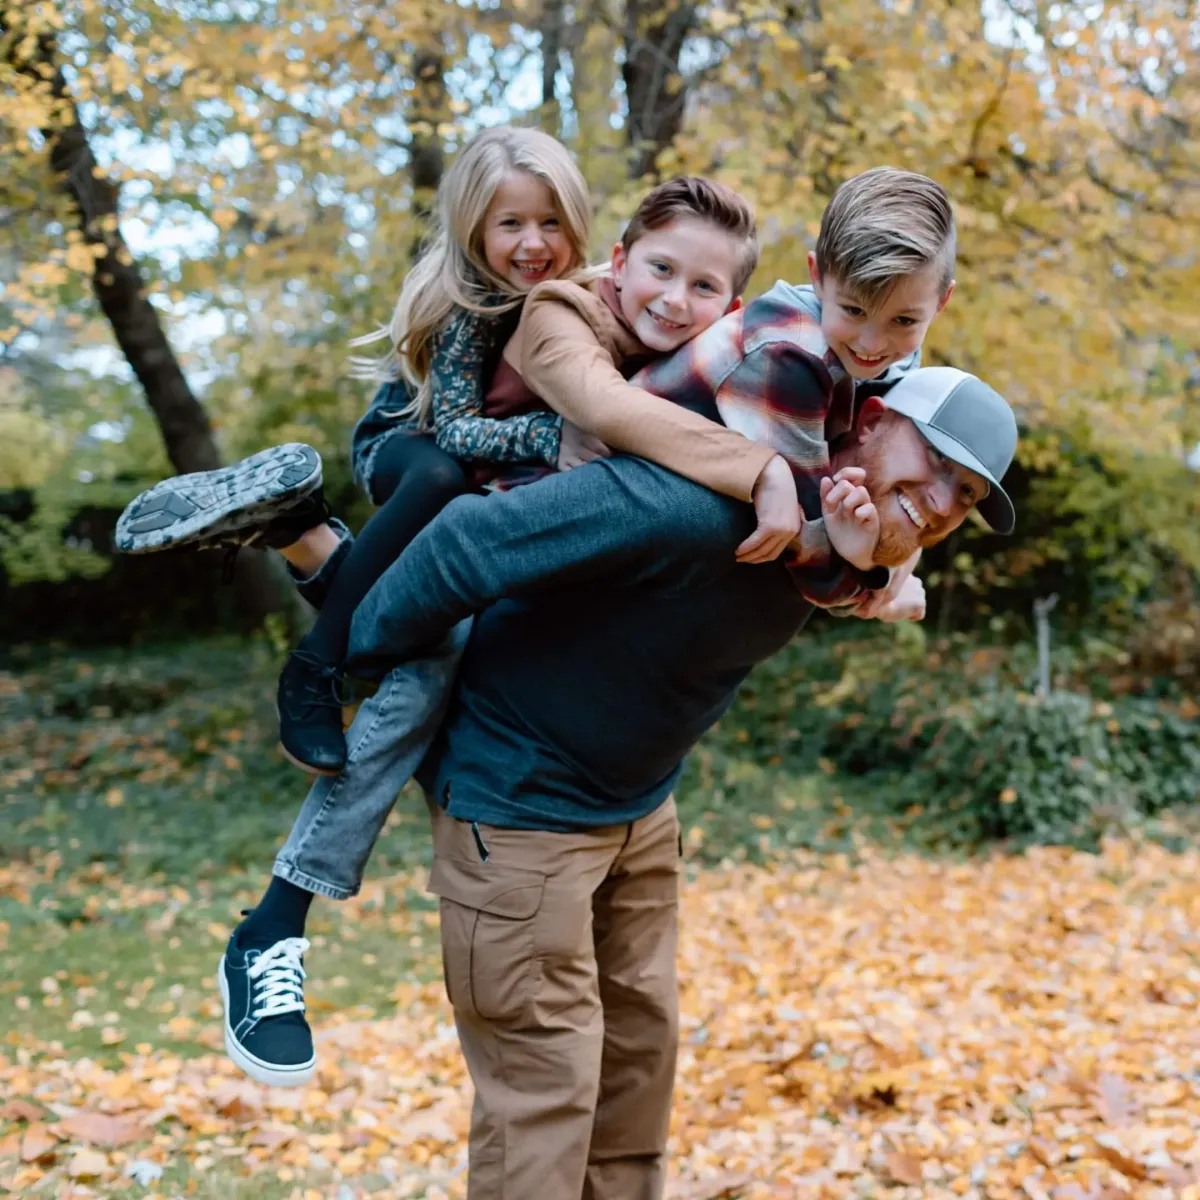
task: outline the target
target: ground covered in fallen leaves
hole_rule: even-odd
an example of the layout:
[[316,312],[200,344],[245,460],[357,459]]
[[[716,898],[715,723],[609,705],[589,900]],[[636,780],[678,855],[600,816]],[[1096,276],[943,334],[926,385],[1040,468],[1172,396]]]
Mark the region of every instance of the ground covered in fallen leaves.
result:
[[[691,1198],[897,1196],[1008,1198],[1200,1197],[1200,887],[1200,854],[1114,840],[1098,855],[1055,849],[955,863],[905,856],[792,854],[766,866],[732,865],[693,871],[685,887],[682,952],[684,1027],[672,1145],[673,1195]],[[423,883],[411,877],[372,884],[340,913],[339,929],[377,926],[383,936],[353,963],[394,953],[394,1008],[373,1017],[326,1000],[316,1007],[321,1065],[315,1087],[295,1092],[266,1090],[240,1077],[219,1052],[218,1002],[210,979],[194,985],[203,998],[187,1017],[163,1009],[130,1046],[126,1024],[143,1003],[133,991],[112,1013],[93,1012],[94,985],[73,976],[71,963],[47,954],[43,977],[4,1007],[31,1019],[5,1032],[0,1059],[0,1187],[20,1196],[462,1197],[469,1089],[433,961],[435,914],[388,905],[388,897]],[[110,918],[139,913],[138,937],[169,943],[172,887],[131,887],[101,873],[88,879],[87,902]],[[34,902],[48,865],[0,865],[0,896],[20,905]],[[94,1034],[109,1057],[83,1053],[71,1027]],[[331,956],[313,951],[313,974],[329,969]],[[215,967],[219,929],[203,954]]]

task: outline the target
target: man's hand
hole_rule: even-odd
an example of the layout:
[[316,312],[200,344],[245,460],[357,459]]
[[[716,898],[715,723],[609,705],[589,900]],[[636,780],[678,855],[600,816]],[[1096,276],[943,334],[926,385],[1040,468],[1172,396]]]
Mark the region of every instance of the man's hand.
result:
[[785,459],[777,455],[769,461],[760,474],[753,489],[752,497],[758,520],[757,528],[736,550],[737,561],[748,563],[770,562],[779,556],[801,529],[802,518],[793,474]]
[[862,619],[872,619],[878,617],[883,609],[899,596],[906,582],[910,578],[921,555],[919,548],[900,566],[893,571],[887,587],[870,593],[855,609],[853,615]]
[[611,449],[597,438],[572,422],[564,418],[561,426],[559,455],[556,464],[559,470],[568,470],[585,464],[597,458],[611,456]]
[[876,619],[891,623],[903,621],[919,621],[924,618],[926,609],[926,599],[924,586],[922,580],[914,575],[910,575],[905,580],[896,596],[876,612]]
[[825,529],[831,545],[846,561],[863,570],[871,569],[880,533],[880,518],[864,484],[865,470],[857,467],[846,467],[831,478],[821,479],[820,492]]

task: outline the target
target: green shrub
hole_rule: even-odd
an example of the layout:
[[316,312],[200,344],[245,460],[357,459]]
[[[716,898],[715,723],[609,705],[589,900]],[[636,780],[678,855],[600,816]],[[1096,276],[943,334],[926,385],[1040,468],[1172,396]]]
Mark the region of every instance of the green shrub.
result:
[[1006,688],[965,697],[935,699],[925,690],[899,696],[889,715],[885,697],[877,695],[828,729],[825,753],[844,768],[892,773],[886,785],[897,807],[953,816],[964,836],[973,841],[1004,838],[1035,842],[1076,841],[1095,837],[1107,826],[1157,812],[1169,805],[1193,802],[1200,794],[1200,729],[1150,700],[1135,698],[1109,704],[1067,691],[1040,698]]

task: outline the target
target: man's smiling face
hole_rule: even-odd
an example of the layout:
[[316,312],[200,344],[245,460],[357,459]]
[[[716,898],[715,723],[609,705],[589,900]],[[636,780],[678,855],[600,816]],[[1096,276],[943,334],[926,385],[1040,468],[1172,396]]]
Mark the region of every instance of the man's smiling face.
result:
[[961,524],[972,507],[987,494],[990,484],[980,475],[945,457],[924,438],[912,420],[886,409],[878,400],[868,399],[857,427],[858,443],[838,465],[858,465],[866,470],[865,484],[880,515],[881,531],[875,561],[884,566],[899,566],[916,550],[939,543]]

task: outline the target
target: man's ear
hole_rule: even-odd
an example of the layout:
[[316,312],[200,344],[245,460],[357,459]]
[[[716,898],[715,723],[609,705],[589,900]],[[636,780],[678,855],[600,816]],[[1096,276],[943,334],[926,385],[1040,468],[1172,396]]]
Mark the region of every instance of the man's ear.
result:
[[620,285],[627,261],[625,249],[622,243],[618,241],[613,245],[611,260],[611,267],[614,283]]
[[743,300],[740,296],[733,299],[725,311],[727,314],[737,311],[743,307]]
[[807,263],[812,284],[819,299],[822,299],[822,277],[817,265],[817,261],[815,251],[809,251],[807,255]]
[[883,400],[876,396],[868,396],[863,399],[855,421],[855,431],[861,441],[872,436],[889,410]]
[[952,279],[937,305],[936,313],[940,314],[948,303],[955,289],[956,281]]

